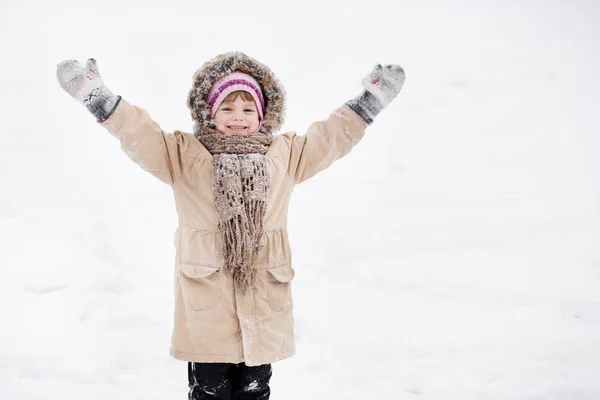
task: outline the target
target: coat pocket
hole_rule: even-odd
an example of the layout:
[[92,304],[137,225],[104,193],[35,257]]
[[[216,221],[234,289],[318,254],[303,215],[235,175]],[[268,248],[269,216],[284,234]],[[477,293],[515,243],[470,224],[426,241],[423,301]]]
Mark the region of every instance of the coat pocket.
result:
[[221,286],[221,271],[217,266],[205,265],[178,264],[179,272],[178,276],[184,298],[190,307],[196,311],[207,311],[215,308],[221,303],[223,296],[223,292]]
[[176,237],[177,258],[179,263],[184,264],[188,264],[198,266],[216,266],[221,264],[220,248],[220,233],[188,226],[181,226],[178,230]]
[[267,287],[267,300],[270,307],[273,311],[278,312],[282,311],[292,304],[291,293],[291,282],[295,275],[293,268],[289,265],[284,265],[278,267],[267,269],[268,274]]

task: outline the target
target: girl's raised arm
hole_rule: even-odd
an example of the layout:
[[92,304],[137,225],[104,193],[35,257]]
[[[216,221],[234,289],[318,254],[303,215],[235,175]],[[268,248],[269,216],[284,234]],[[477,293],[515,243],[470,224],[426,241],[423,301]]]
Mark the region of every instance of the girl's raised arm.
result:
[[95,59],[88,59],[85,67],[75,60],[66,60],[57,65],[57,78],[62,88],[70,95],[85,106],[107,130],[121,141],[121,146],[124,151],[133,161],[165,183],[173,185],[181,175],[182,165],[181,155],[188,142],[187,135],[177,131],[173,134],[166,134],[150,117],[146,111],[130,104],[110,91],[105,85],[101,77]]
[[388,65],[382,66],[378,64],[363,80],[364,89],[360,94],[332,113],[328,119],[311,124],[306,134],[301,136],[295,135],[290,136],[291,140],[290,162],[287,170],[297,184],[302,182],[330,166],[333,162],[349,153],[355,144],[364,136],[365,128],[372,123],[376,115],[392,101],[399,94],[405,79],[404,69],[397,65]]

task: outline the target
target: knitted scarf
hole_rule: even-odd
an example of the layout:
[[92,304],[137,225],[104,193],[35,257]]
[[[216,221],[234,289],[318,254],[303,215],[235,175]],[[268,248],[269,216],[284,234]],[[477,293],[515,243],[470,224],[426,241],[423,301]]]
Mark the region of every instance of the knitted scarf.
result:
[[272,134],[262,132],[249,136],[227,136],[211,128],[196,128],[194,134],[213,156],[213,197],[216,208],[218,225],[221,235],[222,252],[225,272],[232,274],[237,287],[244,293],[252,286],[254,279],[252,266],[253,254],[259,250],[263,231],[263,220],[266,210],[270,179],[264,155],[272,141]]

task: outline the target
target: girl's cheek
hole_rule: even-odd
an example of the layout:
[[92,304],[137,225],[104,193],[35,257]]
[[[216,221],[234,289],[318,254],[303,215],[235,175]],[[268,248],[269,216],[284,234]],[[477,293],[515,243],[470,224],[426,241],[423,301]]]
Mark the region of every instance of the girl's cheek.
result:
[[221,125],[217,125],[216,128],[217,131],[222,134],[227,134],[224,131],[223,126]]

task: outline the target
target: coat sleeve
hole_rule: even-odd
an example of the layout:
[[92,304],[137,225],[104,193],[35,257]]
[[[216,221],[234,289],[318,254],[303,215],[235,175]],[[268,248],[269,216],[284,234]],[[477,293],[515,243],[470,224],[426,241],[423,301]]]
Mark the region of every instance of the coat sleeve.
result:
[[152,120],[147,111],[132,105],[122,98],[113,114],[102,124],[111,134],[120,140],[123,151],[137,164],[167,184],[173,185],[181,175],[182,168],[182,151],[187,142],[186,135],[178,131],[172,134],[167,134]]
[[362,118],[348,107],[344,106],[335,110],[326,120],[318,121],[311,124],[306,134],[301,136],[295,135],[292,138],[288,171],[296,183],[301,183],[327,168],[337,160],[350,152],[354,145],[358,143],[362,138],[368,125]]

